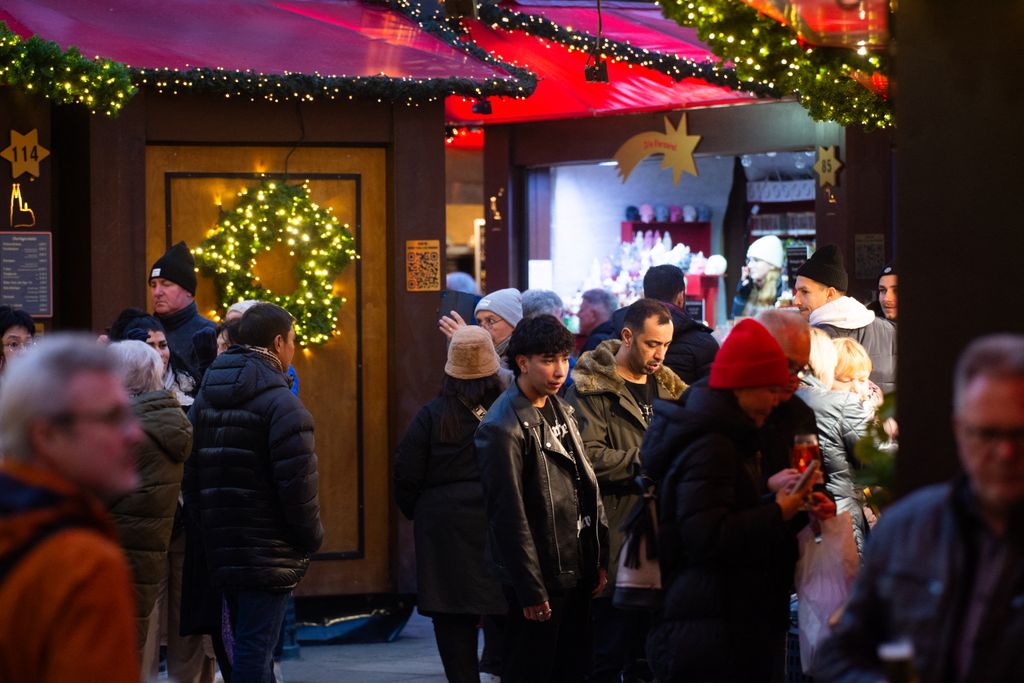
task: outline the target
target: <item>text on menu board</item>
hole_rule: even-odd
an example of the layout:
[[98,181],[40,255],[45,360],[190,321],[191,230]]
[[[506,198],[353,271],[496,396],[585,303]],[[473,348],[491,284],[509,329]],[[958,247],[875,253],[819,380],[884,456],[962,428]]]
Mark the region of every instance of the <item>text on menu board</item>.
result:
[[51,234],[47,232],[0,232],[0,303],[24,310],[34,317],[52,317],[52,253]]

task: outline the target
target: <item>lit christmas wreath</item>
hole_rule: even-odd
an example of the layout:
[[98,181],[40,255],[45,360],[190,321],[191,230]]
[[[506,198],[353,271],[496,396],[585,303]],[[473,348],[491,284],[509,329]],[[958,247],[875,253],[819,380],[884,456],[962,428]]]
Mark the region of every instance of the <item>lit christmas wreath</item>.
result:
[[[253,299],[271,302],[288,310],[296,319],[294,327],[297,341],[302,344],[321,344],[329,340],[335,329],[339,307],[346,300],[333,294],[334,281],[346,265],[358,257],[354,248],[354,238],[346,225],[341,225],[329,209],[320,206],[311,200],[308,184],[295,185],[264,179],[254,188],[244,188],[238,193],[239,203],[232,211],[223,211],[217,226],[194,251],[203,272],[214,278],[218,299],[225,308],[238,301]],[[295,259],[294,272],[299,285],[296,290],[288,294],[275,293],[262,286],[254,272],[258,257],[279,244],[285,245]]]

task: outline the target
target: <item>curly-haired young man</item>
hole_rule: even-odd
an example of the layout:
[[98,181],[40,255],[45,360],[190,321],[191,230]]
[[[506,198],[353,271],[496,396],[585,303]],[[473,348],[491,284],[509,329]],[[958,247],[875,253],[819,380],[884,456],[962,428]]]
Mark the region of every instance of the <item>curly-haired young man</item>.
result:
[[555,317],[545,315],[522,320],[513,331],[507,351],[516,380],[492,406],[479,427],[475,440],[489,518],[488,549],[510,605],[502,677],[503,683],[546,681],[566,683],[584,680],[591,658],[590,615],[591,599],[605,584],[607,561],[607,531],[595,476],[587,458],[571,407],[556,396],[568,373],[568,358],[574,344],[573,336]]

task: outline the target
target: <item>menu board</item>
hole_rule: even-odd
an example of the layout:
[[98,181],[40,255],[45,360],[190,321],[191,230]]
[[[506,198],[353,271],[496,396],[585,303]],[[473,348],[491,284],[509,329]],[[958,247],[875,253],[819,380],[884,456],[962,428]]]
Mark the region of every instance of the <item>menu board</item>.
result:
[[796,276],[796,272],[808,259],[808,246],[803,243],[798,243],[786,247],[786,269],[790,288],[795,288]]
[[52,245],[50,232],[0,232],[0,303],[24,310],[34,317],[52,317]]
[[684,309],[690,318],[698,322],[704,323],[705,319],[705,302],[701,300],[692,301],[688,300],[684,302]]

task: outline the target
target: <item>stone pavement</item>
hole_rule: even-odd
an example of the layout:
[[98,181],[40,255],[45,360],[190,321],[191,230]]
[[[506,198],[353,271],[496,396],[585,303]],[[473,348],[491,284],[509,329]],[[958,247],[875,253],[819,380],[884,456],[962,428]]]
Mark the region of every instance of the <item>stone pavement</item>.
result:
[[281,663],[285,683],[445,683],[446,679],[436,648],[431,621],[415,611],[399,637],[392,643],[337,645],[302,645],[300,659],[286,660]]

